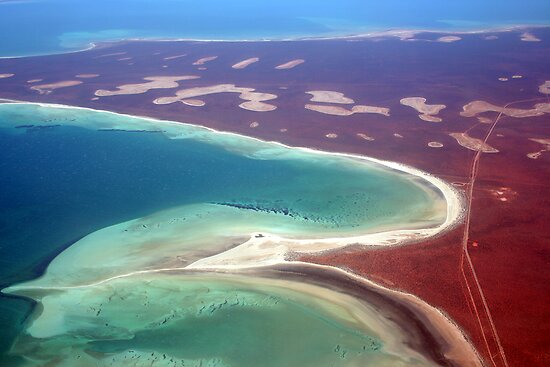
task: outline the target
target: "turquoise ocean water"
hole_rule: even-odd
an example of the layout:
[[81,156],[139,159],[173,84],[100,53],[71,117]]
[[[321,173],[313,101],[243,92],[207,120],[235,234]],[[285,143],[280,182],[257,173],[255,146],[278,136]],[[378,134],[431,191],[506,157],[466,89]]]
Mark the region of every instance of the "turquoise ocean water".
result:
[[[441,213],[434,218],[431,212],[436,189],[422,186],[406,174],[390,170],[375,164],[359,164],[347,158],[317,155],[232,135],[214,133],[199,127],[176,125],[153,126],[148,120],[88,110],[46,107],[24,104],[0,104],[0,265],[0,288],[37,278],[56,255],[72,245],[78,247],[83,237],[109,226],[179,207],[177,217],[168,217],[169,224],[199,215],[198,224],[180,227],[176,245],[184,249],[190,238],[215,239],[214,229],[233,223],[224,233],[233,231],[235,236],[247,235],[252,230],[302,237],[360,233],[382,226],[436,225],[441,222]],[[151,327],[153,321],[179,311],[165,309],[173,304],[188,303],[190,308],[196,307],[200,299],[183,297],[205,288],[184,278],[175,283],[162,277],[158,288],[144,280],[120,284],[121,292],[129,292],[128,299],[120,304],[112,303],[114,284],[103,289],[96,288],[89,294],[67,292],[55,302],[68,302],[57,314],[69,313],[63,322],[45,327],[50,332],[59,326],[66,334],[53,338],[21,339],[17,353],[49,361],[51,350],[61,355],[60,345],[71,346],[71,351],[90,349],[98,353],[122,353],[115,358],[127,358],[127,350],[162,351],[187,361],[209,357],[218,348],[223,348],[225,357],[241,366],[257,365],[260,352],[244,357],[224,341],[230,335],[240,336],[235,326],[246,320],[242,338],[253,344],[253,334],[275,325],[273,339],[257,345],[260,351],[276,353],[272,346],[284,345],[286,327],[296,327],[297,339],[307,341],[307,333],[326,335],[324,339],[310,339],[306,348],[325,348],[328,359],[340,339],[361,358],[364,345],[378,345],[378,339],[361,333],[352,327],[342,326],[324,313],[310,310],[299,316],[306,308],[295,298],[298,294],[252,290],[228,281],[206,280],[217,293],[208,292],[208,302],[227,304],[229,295],[237,300],[249,299],[254,310],[224,309],[208,320],[178,314],[177,321],[165,327]],[[43,284],[75,284],[101,279],[101,271],[123,272],[150,265],[145,242],[136,268],[134,259],[125,262],[126,250],[117,255],[111,246],[85,255],[74,254],[54,260],[53,276]],[[2,294],[0,298],[0,365],[17,365],[19,358],[6,355],[17,334],[21,333],[33,305],[27,301]],[[132,305],[143,306],[142,294],[152,294],[188,283],[188,288],[163,295],[150,311],[148,322],[124,322],[101,337],[96,335],[102,326],[112,323],[120,312],[144,315],[145,310],[131,310]],[[155,245],[153,252],[160,258],[170,253],[157,238],[144,232],[149,222],[120,231],[123,240],[137,230],[140,238],[150,238]],[[230,317],[236,323],[207,332],[221,318]],[[80,314],[103,306],[102,319]],[[186,335],[200,335],[214,344],[189,339]],[[161,348],[155,341],[163,338],[174,342]],[[110,239],[106,233],[96,245],[101,246]],[[117,264],[114,268],[107,267],[106,263],[112,260]],[[336,358],[334,366],[349,362]],[[294,326],[284,326],[284,319],[291,320]],[[167,221],[153,225],[161,230]],[[90,301],[89,308],[75,306]],[[92,268],[85,268],[84,261],[92,262]],[[128,341],[128,329],[136,334]],[[311,352],[317,359],[324,354]],[[181,335],[177,341],[169,335]],[[53,292],[48,300],[60,295]],[[161,301],[175,296],[174,301]]]
[[232,40],[237,39],[273,39],[303,37],[318,37],[361,33],[377,30],[400,29],[470,30],[529,24],[550,25],[550,2],[543,0],[518,1],[514,0],[452,0],[448,1],[432,0],[403,1],[399,0],[348,0],[330,1],[308,0],[282,0],[274,1],[240,0],[233,1],[217,0],[98,0],[94,1],[76,0],[0,0],[0,56],[14,56],[56,53],[82,49],[88,46],[90,42],[131,38],[180,38]]

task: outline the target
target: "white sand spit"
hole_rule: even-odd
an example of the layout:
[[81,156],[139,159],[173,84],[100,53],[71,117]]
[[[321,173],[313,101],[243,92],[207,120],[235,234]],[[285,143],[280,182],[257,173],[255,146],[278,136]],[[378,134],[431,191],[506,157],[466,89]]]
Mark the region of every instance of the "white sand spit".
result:
[[258,62],[260,59],[257,57],[253,57],[239,62],[233,65],[232,66],[233,69],[243,69],[254,63]]
[[291,69],[305,62],[305,60],[303,59],[296,59],[282,64],[275,67],[275,69],[279,70],[290,69]]
[[203,65],[208,62],[211,61],[212,61],[218,58],[218,56],[208,56],[210,57],[205,57],[201,58],[194,62],[193,61],[193,65]]

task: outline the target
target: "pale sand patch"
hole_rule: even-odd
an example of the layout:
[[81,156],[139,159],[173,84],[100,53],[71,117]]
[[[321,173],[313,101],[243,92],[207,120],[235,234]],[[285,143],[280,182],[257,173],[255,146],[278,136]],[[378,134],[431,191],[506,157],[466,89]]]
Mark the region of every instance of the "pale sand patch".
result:
[[339,136],[335,133],[329,133],[325,135],[326,137],[330,139],[334,139],[338,137]]
[[493,122],[493,120],[489,118],[485,117],[478,116],[477,118],[480,123],[487,124],[492,124]]
[[281,87],[278,88],[282,90],[286,90],[289,88],[285,86],[281,86]]
[[94,101],[99,100],[99,97],[92,97],[91,100]]
[[418,116],[421,120],[429,122],[442,122],[442,119],[439,117],[434,116],[425,114],[421,114]]
[[501,77],[497,79],[500,80],[498,81],[505,82],[509,80],[507,77]]
[[411,107],[421,114],[428,115],[436,115],[442,110],[446,108],[446,105],[440,104],[436,104],[432,105],[426,104],[426,98],[420,97],[408,97],[400,99],[400,102],[402,105]]
[[528,32],[525,32],[520,35],[520,37],[521,41],[530,42],[540,42],[541,40],[532,34]]
[[31,84],[43,81],[43,79],[30,79],[32,80],[28,80],[27,83],[30,84]]
[[544,115],[544,113],[550,112],[550,103],[541,103],[537,104],[531,109],[507,108],[497,106],[487,102],[478,100],[469,103],[463,107],[463,111],[459,115],[466,117],[475,117],[481,113],[490,112],[498,112],[510,117],[519,118],[524,118]]
[[484,153],[498,153],[499,151],[488,144],[477,138],[470,137],[467,133],[450,133],[449,135],[454,138],[460,145],[468,149],[475,151],[480,151]]
[[330,106],[322,105],[306,104],[305,107],[306,109],[330,115],[343,116],[348,116],[352,115],[356,113],[371,113],[380,114],[385,116],[389,116],[389,109],[381,107],[367,106],[359,105],[353,106],[351,110],[345,108],[340,106]]
[[546,95],[550,94],[550,81],[548,80],[543,83],[543,84],[539,86],[539,92]]
[[197,70],[200,70],[203,71],[208,69],[205,67],[198,67]]
[[207,62],[212,61],[218,58],[218,56],[211,56],[207,57],[201,58],[194,62],[193,65],[203,65]]
[[125,58],[120,58],[116,60],[118,61],[124,61],[131,60],[134,58],[132,57],[123,57]]
[[206,104],[204,101],[197,99],[184,99],[186,100],[182,100],[181,102],[186,105],[196,107],[201,107],[205,105]]
[[153,103],[161,105],[175,103],[184,100],[207,95],[222,93],[239,93],[239,98],[246,100],[238,106],[247,110],[258,112],[266,112],[275,110],[277,107],[273,105],[263,102],[266,101],[275,99],[279,96],[273,94],[256,92],[254,88],[248,88],[238,87],[233,84],[221,84],[213,86],[189,88],[177,91],[175,96],[171,97],[161,97],[154,100]]
[[522,75],[513,75],[512,78],[515,79],[519,79],[523,77]]
[[128,53],[126,52],[117,52],[113,53],[105,54],[94,57],[95,59],[100,58],[115,56],[124,55]]
[[168,68],[168,65],[162,65],[162,68]]
[[288,129],[286,128],[281,128],[279,131],[282,133],[284,133],[288,131]]
[[550,139],[529,138],[529,140],[536,142],[542,145],[543,145],[543,149],[539,150],[539,151],[527,154],[527,157],[533,159],[537,159],[545,152],[549,152],[550,150]]
[[397,138],[403,138],[403,136],[401,134],[395,133],[392,135]]
[[327,103],[346,104],[354,104],[355,102],[352,98],[345,97],[344,93],[333,91],[329,91],[318,90],[314,91],[308,91],[305,93],[312,95],[311,102]]
[[305,62],[305,60],[303,59],[296,59],[282,64],[275,67],[275,69],[279,70],[290,69],[291,69]]
[[368,134],[362,133],[357,133],[356,135],[360,138],[367,141],[373,141],[376,140],[372,137],[367,135]]
[[491,35],[483,37],[484,40],[494,40],[498,39],[498,36],[494,35]]
[[91,74],[79,74],[75,75],[75,77],[80,78],[88,79],[89,78],[95,78],[99,76],[101,74],[93,74],[89,73]]
[[253,57],[255,58],[250,58],[239,62],[233,65],[232,66],[233,69],[243,69],[250,65],[259,61],[260,59],[257,57]]
[[0,74],[0,79],[9,78],[14,76],[16,74],[10,73],[3,73],[5,74]]
[[169,61],[167,60],[172,60],[180,58],[187,56],[187,54],[180,54],[182,55],[177,55],[165,57],[162,59]]
[[433,141],[431,142],[427,143],[428,147],[436,148],[440,148],[444,146],[442,143]]
[[255,128],[259,126],[260,124],[258,122],[254,121],[255,122],[250,123],[250,125],[248,125],[252,128]]
[[75,86],[82,84],[83,82],[79,80],[69,80],[67,81],[63,81],[45,84],[35,85],[30,87],[30,89],[38,91],[41,94],[48,94],[52,92],[57,89]]
[[185,75],[183,76],[154,76],[142,78],[148,82],[143,83],[129,84],[117,86],[117,90],[96,90],[95,95],[100,97],[120,95],[127,95],[142,94],[147,92],[152,89],[164,89],[175,88],[179,86],[178,81],[198,79],[198,76]]
[[462,39],[461,37],[455,36],[441,36],[443,37],[439,37],[436,41],[437,42],[449,43],[458,41]]

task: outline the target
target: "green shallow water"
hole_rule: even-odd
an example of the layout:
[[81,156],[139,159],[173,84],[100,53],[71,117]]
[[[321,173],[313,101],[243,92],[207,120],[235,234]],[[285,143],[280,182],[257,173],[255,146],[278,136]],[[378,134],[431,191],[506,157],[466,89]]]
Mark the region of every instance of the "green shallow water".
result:
[[[9,353],[9,365],[128,365],[139,360],[140,365],[197,365],[258,366],[284,366],[422,365],[427,363],[402,342],[399,329],[364,305],[342,306],[341,298],[351,305],[354,300],[336,292],[324,297],[320,288],[313,292],[296,282],[267,283],[254,277],[236,279],[213,274],[201,278],[184,273],[176,277],[150,271],[185,267],[197,261],[243,243],[254,233],[269,233],[293,240],[351,236],[382,231],[434,227],[446,221],[446,204],[439,190],[418,177],[371,162],[348,157],[311,152],[184,124],[156,121],[89,110],[25,104],[0,104],[0,139],[4,153],[0,161],[0,255],[6,264],[0,272],[0,286],[11,286],[3,292],[29,297],[40,303],[23,328],[16,320],[24,315],[8,318],[2,336],[9,344],[13,334],[20,334]],[[14,300],[0,298],[0,306],[13,312]],[[41,271],[40,263],[53,257],[42,276],[29,281]]]

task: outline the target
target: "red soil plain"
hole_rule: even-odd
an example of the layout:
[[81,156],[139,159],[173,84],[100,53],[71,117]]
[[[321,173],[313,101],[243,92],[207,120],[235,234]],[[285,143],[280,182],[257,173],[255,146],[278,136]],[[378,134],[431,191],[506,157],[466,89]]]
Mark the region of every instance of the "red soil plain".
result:
[[[530,109],[536,103],[549,103],[548,96],[538,90],[550,77],[550,28],[538,28],[531,31],[541,41],[528,43],[520,39],[520,31],[460,35],[461,40],[448,43],[434,41],[443,34],[422,33],[411,40],[392,38],[278,42],[137,42],[105,44],[93,50],[69,54],[0,60],[0,74],[16,74],[0,80],[0,98],[65,104],[191,123],[297,146],[305,146],[329,151],[355,153],[411,165],[444,179],[464,193],[465,202],[470,204],[463,221],[451,230],[427,241],[386,248],[350,246],[342,250],[300,257],[305,261],[342,267],[390,288],[414,294],[443,312],[459,325],[474,344],[487,366],[550,366],[550,147],[530,139],[550,139],[550,114],[518,119],[489,111],[480,115],[489,119],[481,123],[474,117],[461,117],[462,106],[479,99],[500,106],[515,102],[510,107]],[[206,103],[203,107],[175,103],[166,105],[152,104],[156,98],[174,96],[178,89],[231,84],[277,95],[277,99],[266,101],[278,107],[275,111],[261,112],[250,111],[237,107],[242,101],[234,92],[198,97]],[[311,98],[305,91],[328,90],[343,93],[357,104],[390,108],[390,117],[378,114],[328,115],[305,109]],[[176,88],[150,90],[144,94],[94,97],[95,90],[115,90],[118,85],[141,83],[146,76],[196,75],[201,78],[181,81]],[[412,108],[399,104],[404,97],[425,97],[428,104],[447,105],[438,115],[443,122],[424,122]],[[480,153],[461,146],[448,134],[466,132],[497,149],[499,153]],[[78,79],[83,83],[41,94],[30,86]],[[276,70],[276,66],[296,59],[304,59],[304,63],[290,69]],[[243,60],[258,57],[259,61],[239,70],[230,67]],[[200,58],[219,56],[201,65],[192,65]],[[100,74],[96,77],[76,78],[79,74]],[[428,142],[440,142],[442,147],[429,147]],[[542,153],[535,159],[526,156],[535,152]]]

